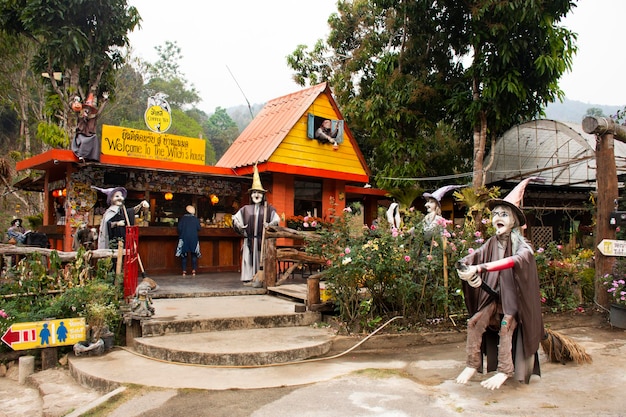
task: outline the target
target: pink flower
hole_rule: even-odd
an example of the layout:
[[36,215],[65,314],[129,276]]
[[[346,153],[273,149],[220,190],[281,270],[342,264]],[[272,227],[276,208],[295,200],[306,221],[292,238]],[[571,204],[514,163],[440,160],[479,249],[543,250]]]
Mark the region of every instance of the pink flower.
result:
[[487,224],[488,220],[484,218],[482,220],[481,218],[481,223],[483,224]]
[[415,211],[415,207],[412,206],[409,208],[409,212],[414,212]]
[[542,247],[541,247],[540,248],[539,247],[537,251],[538,253],[542,253],[546,250]]
[[316,227],[318,223],[316,222],[318,221],[312,221],[311,223],[311,227]]
[[473,248],[469,248],[468,251],[469,254],[473,254],[474,253],[474,249]]
[[329,266],[333,265],[332,264],[332,262],[330,259],[326,261],[326,265]]
[[309,223],[305,221],[304,223],[303,221],[303,227],[307,228],[309,227]]
[[405,261],[408,262],[412,259],[410,257],[409,255],[405,255],[404,258]]
[[432,261],[433,259],[432,255],[428,254],[430,255],[426,255],[428,256],[426,257],[428,261]]
[[475,237],[479,237],[481,236],[481,232],[480,231],[476,231],[474,234]]
[[8,314],[3,310],[0,310],[0,317],[5,318],[5,319],[8,318]]
[[308,215],[304,217],[303,220],[304,222],[308,222],[309,220],[309,216]]
[[371,230],[374,231],[377,229],[377,228],[375,224],[372,224],[370,227]]
[[393,227],[392,230],[392,237],[396,238],[399,234],[397,228]]
[[562,250],[563,246],[561,245],[557,245],[557,249],[560,250]]
[[348,247],[346,247],[344,251],[346,253],[344,254],[349,254],[351,253],[351,249]]
[[544,303],[547,301],[545,297],[541,297],[541,302]]
[[616,228],[616,232],[618,232],[618,234],[621,230],[619,226],[617,227]]
[[579,306],[576,310],[578,311],[576,312],[583,313],[585,312],[584,308]]

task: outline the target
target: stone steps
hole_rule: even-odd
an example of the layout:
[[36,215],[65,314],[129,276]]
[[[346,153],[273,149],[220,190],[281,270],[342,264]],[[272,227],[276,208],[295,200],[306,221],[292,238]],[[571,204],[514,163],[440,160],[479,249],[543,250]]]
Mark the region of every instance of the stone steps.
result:
[[330,351],[334,334],[329,329],[313,326],[322,319],[319,312],[295,312],[302,310],[295,301],[269,296],[243,296],[230,297],[163,298],[154,301],[155,314],[152,318],[140,320],[141,334],[128,343],[131,349],[141,355],[158,360],[176,363],[215,366],[260,366],[298,361],[324,355]]
[[178,363],[220,366],[258,366],[299,361],[310,358],[324,355],[330,351],[334,334],[330,329],[300,326],[296,327],[280,327],[199,332],[183,334],[172,334],[154,337],[143,337],[135,338],[134,350],[142,355],[161,360]]

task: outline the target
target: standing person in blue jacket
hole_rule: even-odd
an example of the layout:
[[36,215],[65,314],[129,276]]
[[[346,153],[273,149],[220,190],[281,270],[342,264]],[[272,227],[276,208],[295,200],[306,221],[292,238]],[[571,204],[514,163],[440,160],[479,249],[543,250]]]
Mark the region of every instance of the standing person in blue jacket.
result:
[[176,251],[176,256],[181,258],[182,264],[182,276],[185,277],[187,269],[187,257],[191,256],[192,276],[195,277],[197,269],[197,261],[201,256],[198,234],[201,229],[200,223],[198,219],[195,215],[195,208],[189,204],[186,208],[186,213],[179,219],[178,228],[179,239]]

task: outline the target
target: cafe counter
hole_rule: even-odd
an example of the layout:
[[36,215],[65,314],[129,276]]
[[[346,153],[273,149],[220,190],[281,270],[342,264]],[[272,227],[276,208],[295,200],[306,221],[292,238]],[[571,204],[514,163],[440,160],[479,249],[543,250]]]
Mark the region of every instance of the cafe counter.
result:
[[[157,275],[174,274],[179,276],[182,272],[181,259],[175,256],[176,247],[178,242],[177,228],[172,226],[149,226],[138,228],[139,234],[139,253],[145,269],[148,275]],[[199,231],[200,250],[202,255],[198,260],[198,273],[223,272],[236,272],[240,270],[241,258],[241,237],[230,228],[218,227],[204,227]],[[51,243],[51,248],[61,250],[64,230],[64,226],[42,226],[39,231],[46,233]]]

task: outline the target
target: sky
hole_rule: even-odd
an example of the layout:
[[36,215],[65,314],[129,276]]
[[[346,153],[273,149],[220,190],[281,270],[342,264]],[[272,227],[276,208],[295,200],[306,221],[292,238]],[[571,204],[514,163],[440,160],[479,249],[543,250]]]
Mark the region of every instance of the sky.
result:
[[[129,4],[137,8],[142,18],[141,27],[129,35],[134,55],[150,63],[158,60],[155,46],[164,46],[166,41],[175,42],[181,49],[180,70],[190,84],[197,89],[202,100],[197,107],[210,114],[219,106],[225,108],[245,104],[258,104],[302,89],[292,79],[293,72],[287,65],[286,58],[300,43],[312,47],[318,39],[326,39],[329,32],[327,19],[336,9],[336,0],[317,0],[310,2],[291,0],[244,0],[210,1],[180,0],[176,2],[160,0],[128,0]],[[626,82],[622,81],[624,70],[620,68],[621,56],[620,47],[626,38],[620,34],[621,21],[626,14],[626,0],[577,0],[577,6],[562,24],[578,34],[578,52],[574,58],[572,71],[562,77],[559,84],[568,99],[599,105],[626,105]]]

